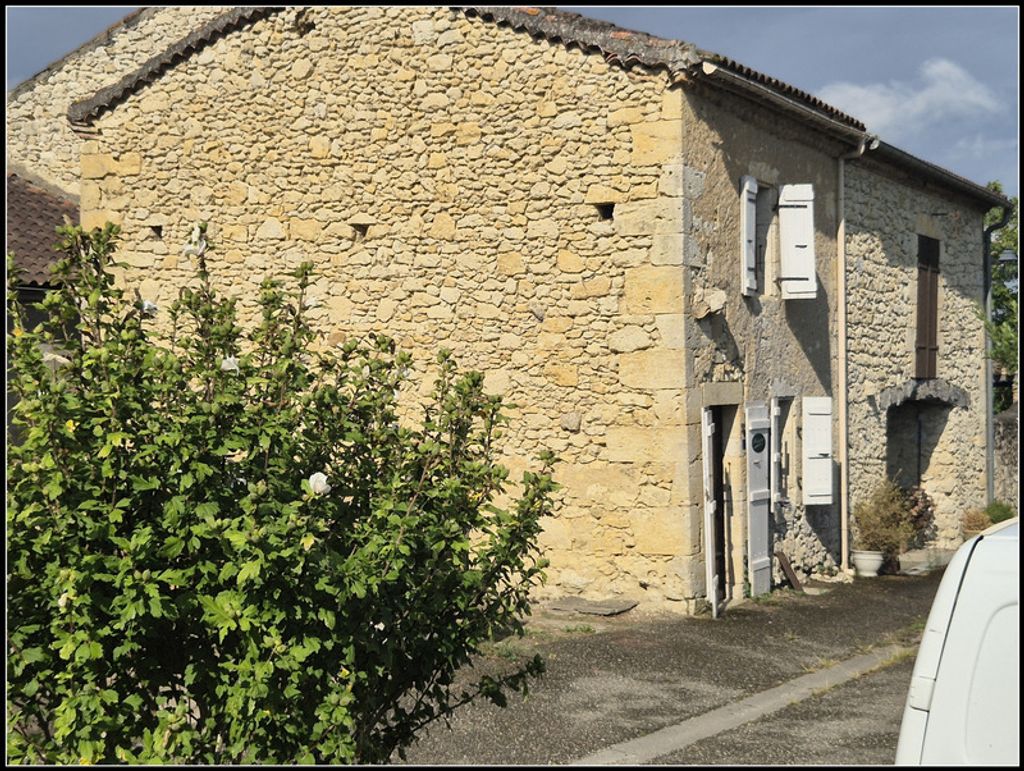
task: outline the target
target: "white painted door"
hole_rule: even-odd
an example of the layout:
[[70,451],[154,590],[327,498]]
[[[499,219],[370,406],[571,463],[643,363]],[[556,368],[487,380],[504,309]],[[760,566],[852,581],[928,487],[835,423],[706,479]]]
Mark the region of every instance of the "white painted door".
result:
[[745,408],[746,428],[747,484],[748,536],[748,564],[751,596],[755,597],[771,591],[771,569],[769,519],[771,501],[770,474],[771,456],[770,433],[771,422],[768,407],[762,403],[752,403]]
[[702,411],[702,450],[704,497],[704,518],[706,581],[706,595],[711,607],[713,618],[717,618],[719,610],[718,586],[719,581],[716,569],[716,522],[717,506],[715,494],[715,482],[713,474],[714,464],[714,436],[716,428],[713,418],[713,411],[705,407]]

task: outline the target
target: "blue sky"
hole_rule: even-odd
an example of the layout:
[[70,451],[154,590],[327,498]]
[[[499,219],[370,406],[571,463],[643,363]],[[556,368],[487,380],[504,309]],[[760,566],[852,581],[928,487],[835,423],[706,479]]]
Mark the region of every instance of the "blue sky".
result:
[[[1009,194],[1018,194],[1019,86],[1019,9],[1015,6],[909,8],[905,7],[800,8],[792,7],[563,7],[577,12],[664,37],[680,39],[731,58],[816,95],[862,120],[887,142],[980,183],[999,178]],[[130,12],[133,7],[51,8],[7,7],[7,89],[12,88]]]

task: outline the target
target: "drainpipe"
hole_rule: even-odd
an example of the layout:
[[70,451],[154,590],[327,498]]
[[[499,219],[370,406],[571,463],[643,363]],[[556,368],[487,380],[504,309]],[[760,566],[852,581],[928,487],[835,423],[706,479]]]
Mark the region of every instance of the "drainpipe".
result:
[[[993,405],[994,401],[993,390],[993,379],[991,353],[992,343],[987,328],[985,334],[985,425],[986,447],[985,455],[986,477],[986,504],[990,504],[995,499],[994,484],[994,440]],[[992,318],[992,273],[991,237],[994,232],[1006,226],[1012,216],[1012,206],[1002,205],[1002,219],[983,230],[983,287],[985,307],[985,319],[990,323]]]
[[879,142],[875,135],[863,134],[856,149],[838,157],[837,232],[837,314],[838,360],[837,364],[838,386],[837,390],[838,399],[837,412],[839,431],[840,499],[841,529],[841,570],[848,575],[852,572],[849,563],[850,544],[849,533],[849,482],[848,459],[849,437],[848,413],[847,323],[846,261],[845,242],[846,235],[845,220],[845,161],[860,158],[867,149],[875,149]]

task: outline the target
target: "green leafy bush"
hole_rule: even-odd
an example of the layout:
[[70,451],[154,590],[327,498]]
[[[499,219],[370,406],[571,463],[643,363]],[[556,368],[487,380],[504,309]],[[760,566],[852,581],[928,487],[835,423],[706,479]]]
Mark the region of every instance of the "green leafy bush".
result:
[[[259,324],[247,333],[236,324],[234,302],[217,298],[205,265],[205,226],[196,229],[185,251],[199,261],[196,279],[165,312],[137,294],[132,302],[115,285],[109,267],[118,228],[61,230],[65,252],[55,276],[63,287],[43,301],[50,320],[33,331],[17,324],[10,338],[17,439],[9,448],[7,508],[8,560],[8,748],[10,760],[35,763],[122,762],[224,763],[383,762],[414,740],[419,729],[479,695],[504,704],[506,690],[526,692],[528,679],[544,668],[538,658],[510,674],[456,687],[453,676],[495,629],[521,631],[530,588],[544,578],[536,547],[541,518],[551,512],[553,456],[543,456],[541,471],[523,476],[520,497],[506,510],[493,504],[506,491],[508,472],[494,460],[504,418],[500,399],[484,394],[480,373],[459,374],[450,355],[442,354],[433,395],[414,428],[400,423],[399,397],[411,359],[381,335],[322,351],[302,314],[312,266],[295,271],[296,293],[269,279],[261,284]],[[171,337],[157,339],[152,316],[168,312]]]
[[985,512],[993,524],[999,523],[1014,517],[1015,515],[1011,507],[1004,502],[996,500],[992,502],[985,508]]

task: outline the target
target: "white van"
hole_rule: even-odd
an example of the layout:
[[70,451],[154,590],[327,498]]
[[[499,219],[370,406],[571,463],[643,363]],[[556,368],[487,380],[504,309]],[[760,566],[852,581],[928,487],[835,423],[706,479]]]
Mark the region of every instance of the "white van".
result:
[[946,569],[929,615],[917,657],[903,715],[896,757],[896,765],[1019,764],[1019,518],[998,524],[962,544]]

